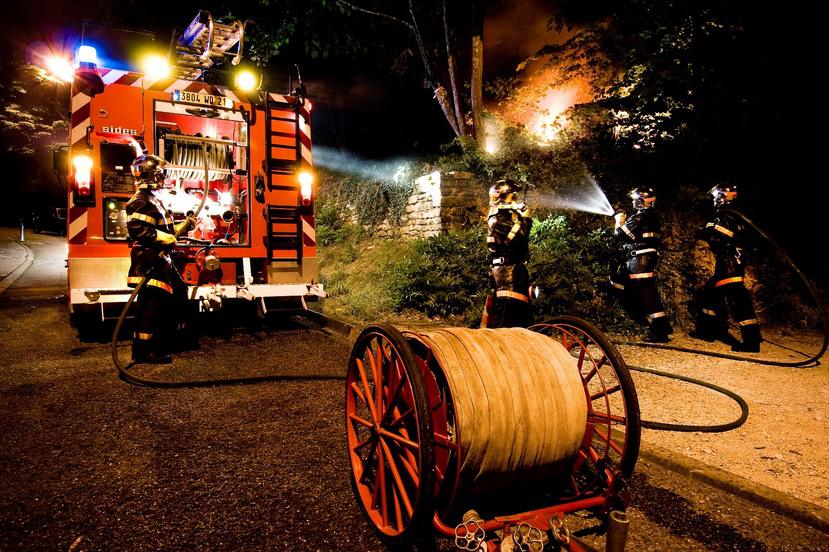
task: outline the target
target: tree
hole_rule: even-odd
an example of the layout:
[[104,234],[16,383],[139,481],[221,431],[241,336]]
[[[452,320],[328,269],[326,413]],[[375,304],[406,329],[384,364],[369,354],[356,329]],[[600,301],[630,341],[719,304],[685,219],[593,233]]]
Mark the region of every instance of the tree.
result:
[[[482,115],[483,47],[483,14],[484,6],[482,0],[470,0],[464,14],[470,18],[470,78],[468,82],[469,97],[467,101],[463,98],[457,77],[458,69],[458,50],[455,44],[454,29],[461,27],[451,23],[460,16],[449,11],[446,0],[440,0],[440,4],[416,10],[412,0],[408,0],[408,9],[406,14],[399,15],[376,8],[370,9],[345,0],[335,0],[348,13],[375,17],[405,28],[415,44],[424,74],[424,83],[433,93],[434,97],[456,137],[461,138],[469,136],[475,141],[480,141],[484,135]],[[429,29],[442,28],[442,37],[428,36],[423,32],[423,21]],[[441,41],[445,50],[445,65],[435,61],[441,48],[436,46]],[[444,79],[448,79],[450,86],[449,91],[443,84]],[[469,105],[469,117],[466,116],[465,105]],[[389,3],[389,9],[394,5]]]

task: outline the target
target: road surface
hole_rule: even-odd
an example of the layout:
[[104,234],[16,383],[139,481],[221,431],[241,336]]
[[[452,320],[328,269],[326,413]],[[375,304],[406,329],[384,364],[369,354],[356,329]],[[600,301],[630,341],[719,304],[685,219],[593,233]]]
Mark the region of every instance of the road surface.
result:
[[[0,550],[352,550],[384,550],[360,513],[351,492],[343,422],[344,398],[342,381],[295,381],[260,385],[171,390],[132,387],[117,379],[105,342],[81,342],[67,322],[66,300],[56,291],[62,284],[57,259],[63,239],[43,236],[30,244],[40,271],[22,276],[0,297],[0,434]],[[828,535],[641,460],[631,484],[631,533],[627,550],[829,550]],[[155,377],[185,378],[270,373],[342,375],[350,349],[346,339],[294,319],[244,330],[222,331],[223,322],[218,316],[204,324],[214,335],[202,336],[200,349],[179,354],[173,366],[149,369]],[[593,525],[592,520],[573,517],[568,523],[575,527]],[[450,541],[438,540],[438,549],[452,550]]]

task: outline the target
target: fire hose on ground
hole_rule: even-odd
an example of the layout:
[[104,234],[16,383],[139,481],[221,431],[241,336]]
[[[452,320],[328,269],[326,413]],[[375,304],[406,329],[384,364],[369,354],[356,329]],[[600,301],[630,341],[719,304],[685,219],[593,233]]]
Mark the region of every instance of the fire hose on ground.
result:
[[[277,374],[258,376],[192,380],[188,381],[175,381],[159,380],[135,375],[129,370],[133,364],[123,365],[118,356],[118,338],[129,310],[146,281],[146,277],[142,277],[134,289],[116,322],[111,341],[111,351],[113,362],[118,370],[120,378],[129,383],[141,386],[163,388],[182,388],[205,387],[224,385],[245,385],[288,380],[340,380],[345,379],[345,375],[336,374],[332,375],[324,374],[315,375]],[[207,151],[207,144],[212,143],[210,139],[192,137],[187,139],[201,143],[204,163],[204,189],[200,203],[192,215],[187,218],[191,220],[196,218],[204,206],[209,191],[209,163]],[[182,224],[175,231],[176,241],[186,229],[187,225]]]
[[[633,346],[680,352],[772,366],[801,368],[814,366],[825,353],[829,344],[829,314],[816,288],[785,250],[777,242],[761,229],[747,216],[737,210],[729,209],[727,211],[739,217],[772,246],[794,272],[805,286],[815,303],[821,316],[823,328],[823,341],[818,352],[804,360],[788,362],[771,360],[663,344],[632,341],[615,341],[617,345]],[[682,381],[707,388],[729,397],[739,405],[741,413],[737,419],[729,423],[712,425],[674,424],[645,420],[641,420],[642,427],[657,430],[687,432],[724,432],[740,427],[747,419],[749,410],[745,400],[732,391],[701,380],[663,371],[628,365],[629,370],[640,372]]]

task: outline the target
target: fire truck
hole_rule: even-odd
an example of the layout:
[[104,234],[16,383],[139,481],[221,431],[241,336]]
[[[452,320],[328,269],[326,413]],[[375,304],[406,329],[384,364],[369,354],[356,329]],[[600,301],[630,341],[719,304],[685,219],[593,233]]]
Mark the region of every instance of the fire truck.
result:
[[236,79],[236,87],[208,83],[204,77],[215,64],[233,67],[241,62],[245,37],[245,22],[218,22],[203,10],[172,43],[167,58],[142,71],[104,68],[97,57],[107,44],[83,44],[77,51],[71,94],[71,116],[67,166],[69,190],[67,222],[69,307],[73,323],[84,325],[117,317],[132,292],[126,285],[130,251],[125,206],[136,189],[130,165],[141,152],[161,156],[169,163],[159,197],[178,222],[191,215],[204,198],[204,205],[192,230],[179,238],[181,274],[200,310],[216,310],[228,299],[255,302],[266,313],[269,303],[291,301],[305,307],[305,302],[324,296],[323,286],[318,281],[315,233],[311,132],[311,106],[302,84],[286,95],[259,90],[251,73]]

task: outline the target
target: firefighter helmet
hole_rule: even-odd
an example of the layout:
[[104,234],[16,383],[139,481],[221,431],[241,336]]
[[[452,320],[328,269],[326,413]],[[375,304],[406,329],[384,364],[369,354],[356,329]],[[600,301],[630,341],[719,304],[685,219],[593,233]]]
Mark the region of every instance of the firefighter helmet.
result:
[[715,207],[719,207],[730,204],[738,198],[737,186],[725,183],[721,183],[714,186],[709,192],[712,195]]
[[656,199],[656,195],[652,188],[638,186],[630,191],[628,195],[632,199],[634,208],[639,210],[651,208],[655,205]]
[[521,191],[521,188],[517,182],[510,178],[506,178],[497,181],[490,189],[489,192],[490,199],[493,204],[504,201],[507,201],[510,195],[515,193]]
[[164,167],[168,164],[165,160],[158,156],[145,154],[136,158],[132,165],[132,175],[140,182],[148,184],[153,188],[157,188],[164,182],[165,176],[165,171]]

